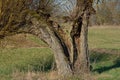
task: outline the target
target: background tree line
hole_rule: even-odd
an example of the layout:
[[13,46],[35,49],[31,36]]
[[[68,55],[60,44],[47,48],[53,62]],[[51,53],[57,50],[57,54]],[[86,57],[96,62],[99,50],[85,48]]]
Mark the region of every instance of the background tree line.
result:
[[118,0],[97,0],[99,1],[98,4],[96,0],[94,3],[94,5],[93,5],[96,10],[96,15],[92,16],[91,20],[91,24],[94,25],[120,25],[120,1]]

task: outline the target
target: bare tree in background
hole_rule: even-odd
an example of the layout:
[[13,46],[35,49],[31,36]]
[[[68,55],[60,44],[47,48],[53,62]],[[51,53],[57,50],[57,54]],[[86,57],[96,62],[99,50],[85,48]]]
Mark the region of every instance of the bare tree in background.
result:
[[[3,38],[3,37],[12,35],[20,33],[29,33],[34,35],[45,41],[53,51],[57,67],[58,73],[59,74],[63,76],[68,76],[74,74],[79,74],[89,73],[89,59],[87,38],[88,30],[89,18],[91,14],[95,13],[95,11],[92,7],[93,0],[75,0],[76,4],[75,8],[72,9],[74,9],[72,14],[69,16],[68,17],[70,20],[72,24],[72,29],[70,33],[69,32],[70,38],[67,33],[66,35],[60,24],[57,23],[53,20],[51,20],[52,15],[50,14],[53,14],[55,9],[53,8],[57,5],[62,3],[61,2],[56,4],[55,1],[56,0],[39,0],[37,4],[33,1],[35,0],[0,0],[1,2],[1,4],[0,9],[1,7],[0,16],[0,37]],[[66,39],[69,37],[71,40]]]
[[120,12],[119,7],[120,9],[119,3],[120,5],[120,1],[118,0],[95,0],[95,4],[94,2],[95,5],[94,6],[96,10],[96,14],[92,19],[94,20],[91,20],[94,26],[95,25],[114,25],[112,24],[117,25],[119,25],[120,23],[119,24],[120,20],[119,18],[120,16],[119,17],[120,13],[118,12]]

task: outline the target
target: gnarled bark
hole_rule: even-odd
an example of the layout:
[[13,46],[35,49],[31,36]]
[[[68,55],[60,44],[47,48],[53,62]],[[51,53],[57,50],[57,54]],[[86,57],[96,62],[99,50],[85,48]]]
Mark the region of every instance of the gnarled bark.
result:
[[88,38],[87,40],[88,30],[88,18],[86,17],[86,13],[82,18],[82,24],[78,26],[81,28],[79,36],[74,37],[73,40],[74,38],[74,42],[75,44],[74,45],[76,46],[75,51],[76,49],[76,53],[74,53],[75,57],[74,66],[75,73],[79,74],[88,73],[89,73],[90,69],[89,71],[89,61],[88,46],[88,42],[87,44],[88,40],[87,42]]
[[74,73],[80,74],[89,73],[90,69],[89,71],[89,61],[88,46],[88,42],[87,44],[88,40],[87,38],[88,34],[88,27],[90,14],[93,14],[93,10],[92,12],[90,11],[95,9],[92,8],[92,4],[93,0],[77,0],[77,4],[76,6],[77,12],[76,10],[76,15],[75,19],[76,19],[73,24],[73,27],[71,31],[71,35],[73,46],[73,54],[74,52],[73,58],[74,62],[73,60]]

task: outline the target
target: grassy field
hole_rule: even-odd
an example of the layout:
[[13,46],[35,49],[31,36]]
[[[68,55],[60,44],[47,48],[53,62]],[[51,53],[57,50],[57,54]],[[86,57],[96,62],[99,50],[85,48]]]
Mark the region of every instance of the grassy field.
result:
[[120,27],[116,28],[118,27],[109,27],[111,28],[107,27],[103,28],[105,27],[93,27],[89,29],[89,47],[92,48],[98,48],[113,49],[120,49]]
[[91,63],[93,67],[93,69],[92,73],[95,77],[98,80],[120,80],[120,35],[119,37],[120,33],[120,27],[116,28],[117,27],[102,27],[96,28],[98,27],[93,27],[89,29],[89,45],[90,51]]
[[[47,49],[47,45],[34,36],[28,35],[22,36],[24,35],[19,35],[15,36],[6,38],[3,40],[1,40],[0,59],[0,80],[23,80],[24,77],[28,78],[24,75],[30,76],[28,72],[32,72],[40,75],[38,76],[38,75],[33,76],[34,80],[37,80],[39,76],[44,76],[37,72],[41,71],[48,72],[50,69],[53,61],[54,61],[52,52],[48,47]],[[120,28],[114,27],[107,27],[103,28],[103,27],[98,28],[94,27],[90,27],[92,28],[89,28],[89,40],[90,56],[91,64],[93,67],[92,72],[92,76],[97,80],[120,80],[120,35]],[[75,79],[73,80],[77,80],[79,79]],[[29,80],[31,79],[26,79]],[[23,77],[20,77],[21,76]]]

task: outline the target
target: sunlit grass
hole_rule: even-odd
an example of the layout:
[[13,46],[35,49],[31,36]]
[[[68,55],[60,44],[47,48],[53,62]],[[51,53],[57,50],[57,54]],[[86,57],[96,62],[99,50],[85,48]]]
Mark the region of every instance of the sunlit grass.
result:
[[92,48],[100,48],[115,49],[120,49],[120,28],[118,27],[119,28],[114,27],[110,27],[109,29],[109,27],[103,28],[91,27],[93,28],[89,28],[89,47]]

